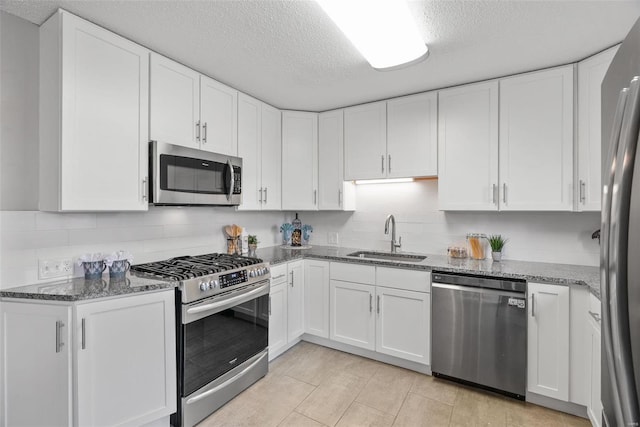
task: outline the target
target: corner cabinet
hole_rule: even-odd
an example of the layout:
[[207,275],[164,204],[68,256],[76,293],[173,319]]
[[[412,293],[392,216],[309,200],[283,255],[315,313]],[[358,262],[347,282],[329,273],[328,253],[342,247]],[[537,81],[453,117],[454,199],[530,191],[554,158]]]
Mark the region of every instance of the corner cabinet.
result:
[[[41,303],[30,300],[2,300],[2,311],[4,332],[2,345],[5,367],[3,425],[12,425],[140,425],[166,418],[176,410],[176,359],[174,290],[80,303],[74,305]],[[34,411],[34,401],[39,409]]]
[[305,333],[325,338],[329,338],[329,308],[330,280],[329,276],[330,264],[328,261],[323,261],[307,259],[304,266],[305,273],[304,286],[304,295]]
[[281,111],[256,99],[240,93],[238,100],[238,156],[243,159],[243,194],[242,203],[237,209],[242,210],[280,210],[282,206],[281,195],[282,171],[281,122]]
[[439,96],[438,137],[438,201],[440,210],[498,210],[497,192],[498,180],[498,81],[491,81],[485,83],[473,84],[440,91]]
[[529,73],[500,80],[500,109],[499,138],[500,142],[499,177],[500,210],[543,211],[573,211],[573,126],[574,66],[570,65],[537,72]]
[[40,27],[40,211],[130,211],[147,210],[147,190],[149,125],[149,51],[143,47],[60,9]]
[[528,357],[527,361],[528,371],[528,391],[563,401],[569,401],[569,338],[570,290],[568,286],[533,283],[528,283]]
[[291,111],[282,111],[282,210],[318,210],[318,114],[314,113]]
[[601,158],[602,143],[601,124],[601,87],[603,79],[610,64],[617,51],[619,46],[615,46],[578,63],[578,120],[577,169],[578,182],[576,189],[577,211],[601,211],[601,169],[602,165]]

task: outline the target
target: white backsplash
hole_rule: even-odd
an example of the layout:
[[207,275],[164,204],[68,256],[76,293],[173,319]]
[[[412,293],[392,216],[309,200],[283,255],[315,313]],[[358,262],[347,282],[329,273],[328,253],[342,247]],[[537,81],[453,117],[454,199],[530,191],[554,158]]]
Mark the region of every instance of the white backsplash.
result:
[[[395,184],[358,185],[356,192],[357,212],[300,212],[300,220],[315,227],[310,243],[323,245],[328,243],[328,232],[339,232],[339,246],[390,250],[390,235],[384,235],[384,222],[388,214],[393,214],[396,220],[398,236],[402,236],[402,251],[436,254],[446,254],[447,247],[455,243],[463,243],[468,232],[500,234],[509,239],[502,256],[506,259],[598,266],[599,260],[599,246],[597,240],[591,240],[591,233],[599,228],[600,212],[442,212],[438,210],[437,191],[437,180],[421,180],[416,182]],[[294,216],[287,215],[288,221]]]

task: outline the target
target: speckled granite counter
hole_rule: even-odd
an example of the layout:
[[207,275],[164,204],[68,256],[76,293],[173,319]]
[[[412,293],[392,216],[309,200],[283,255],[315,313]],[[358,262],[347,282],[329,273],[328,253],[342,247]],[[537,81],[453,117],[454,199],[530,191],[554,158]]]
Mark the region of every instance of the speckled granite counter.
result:
[[599,287],[600,279],[598,267],[574,265],[504,260],[500,262],[493,262],[489,260],[456,259],[441,255],[427,255],[425,260],[417,263],[348,257],[347,254],[363,249],[314,246],[308,249],[287,249],[280,247],[271,247],[258,249],[257,256],[265,261],[275,264],[303,258],[321,259],[362,264],[381,265],[402,268],[422,270],[432,270],[509,278],[523,279],[528,281],[567,285],[575,284],[587,286],[596,297],[600,298],[600,291]]
[[165,282],[155,279],[149,279],[128,275],[123,279],[112,279],[107,275],[103,275],[103,279],[89,280],[82,278],[74,278],[63,281],[23,286],[5,289],[0,291],[0,298],[16,298],[61,301],[79,301],[109,297],[113,297],[155,291],[163,289],[174,288],[178,282]]

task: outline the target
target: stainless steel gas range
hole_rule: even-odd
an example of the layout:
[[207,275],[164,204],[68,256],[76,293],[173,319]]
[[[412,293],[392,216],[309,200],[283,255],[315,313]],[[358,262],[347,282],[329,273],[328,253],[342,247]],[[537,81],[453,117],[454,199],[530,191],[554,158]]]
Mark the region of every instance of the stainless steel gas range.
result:
[[208,254],[204,255],[179,257],[164,261],[135,265],[130,268],[133,274],[170,280],[179,281],[176,293],[178,400],[178,410],[172,421],[173,426],[192,426],[198,423],[266,374],[268,370],[268,341],[270,269],[268,264],[259,259],[225,254]]

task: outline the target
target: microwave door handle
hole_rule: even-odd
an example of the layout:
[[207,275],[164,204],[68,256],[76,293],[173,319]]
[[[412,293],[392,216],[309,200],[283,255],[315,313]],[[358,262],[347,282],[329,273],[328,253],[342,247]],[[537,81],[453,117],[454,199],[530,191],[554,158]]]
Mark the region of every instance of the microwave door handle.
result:
[[229,187],[227,196],[227,200],[229,200],[230,202],[233,192],[235,183],[234,178],[234,174],[233,167],[230,160],[228,158],[227,162],[227,165],[230,177],[228,183],[229,181]]

